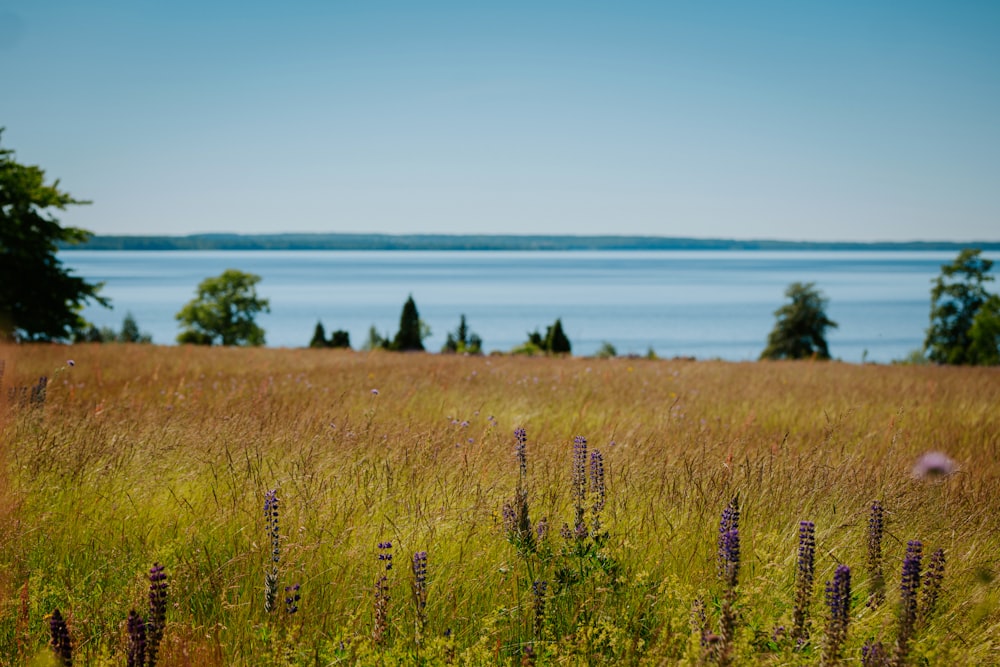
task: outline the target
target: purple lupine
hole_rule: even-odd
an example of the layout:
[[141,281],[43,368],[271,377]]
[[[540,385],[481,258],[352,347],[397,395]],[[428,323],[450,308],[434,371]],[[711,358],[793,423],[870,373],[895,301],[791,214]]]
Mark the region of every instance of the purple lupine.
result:
[[861,659],[862,667],[885,667],[890,664],[889,657],[884,645],[880,642],[873,640],[869,640],[863,646],[861,650]]
[[392,543],[387,541],[378,543],[378,560],[384,566],[384,570],[376,582],[374,589],[374,609],[373,640],[376,645],[381,646],[387,644],[389,633],[389,601],[390,603],[388,572],[392,570]]
[[581,436],[576,436],[573,443],[572,494],[575,511],[575,526],[579,533],[579,528],[584,520],[584,505],[586,500],[588,480],[587,475],[587,439]]
[[796,581],[796,595],[793,616],[793,624],[792,637],[800,646],[809,640],[808,617],[814,582],[815,530],[815,524],[810,521],[801,521],[799,525],[799,539]]
[[127,667],[146,667],[146,623],[136,611],[132,610],[128,615],[126,627],[128,636],[127,659]]
[[922,591],[919,615],[920,623],[926,623],[933,614],[939,597],[945,569],[945,558],[943,549],[939,548],[932,553],[927,566],[923,574],[921,583]]
[[47,376],[40,376],[37,385],[31,388],[30,405],[38,407],[43,406],[45,402],[48,380]]
[[412,560],[412,568],[413,578],[412,587],[417,619],[418,641],[426,623],[427,583],[427,569],[428,565],[427,560],[428,555],[426,551],[418,551],[414,553]]
[[266,572],[264,585],[265,599],[264,609],[269,613],[275,609],[278,587],[278,565],[280,557],[279,501],[276,488],[265,493],[264,514],[267,534],[270,544],[271,562],[270,569]]
[[147,665],[151,667],[155,666],[158,654],[159,645],[164,633],[165,625],[167,593],[167,576],[162,565],[155,562],[149,572],[149,617],[147,621],[146,636],[147,643],[146,648]]
[[595,448],[590,455],[590,488],[593,499],[592,511],[596,517],[604,508],[606,496],[603,454]]
[[546,538],[548,533],[548,529],[549,525],[547,517],[543,517],[536,523],[536,535],[537,543],[543,542]]
[[[728,570],[731,564],[728,558],[726,543],[730,538],[728,536],[730,532],[739,530],[739,512],[738,497],[734,497],[723,511],[720,522],[718,544],[718,555],[717,559],[718,567],[718,575],[720,579],[726,580],[728,576]],[[738,568],[738,531],[736,537],[737,563]]]
[[526,476],[527,470],[527,457],[526,448],[527,438],[525,428],[520,427],[515,429],[514,433],[516,442],[515,449],[516,456],[519,468],[520,478],[522,479]]
[[289,615],[295,614],[298,610],[298,603],[301,599],[300,590],[300,583],[296,583],[285,587],[285,596],[286,613]]
[[882,542],[884,531],[884,508],[878,500],[872,502],[869,516],[867,540],[867,558],[866,563],[870,584],[868,600],[867,605],[873,608],[877,607],[885,600],[885,584],[884,580]]
[[739,516],[738,499],[734,497],[721,514],[718,556],[720,577],[724,583],[725,589],[722,598],[718,638],[709,647],[719,665],[731,665],[737,621],[737,612],[735,607],[740,559]]
[[50,645],[57,658],[62,665],[68,667],[72,667],[72,643],[67,625],[59,610],[55,608],[49,620],[50,634]]
[[544,630],[545,610],[545,597],[548,585],[547,581],[543,580],[535,580],[532,586],[533,601],[534,621],[534,631],[536,639],[540,639]]
[[848,626],[851,596],[850,581],[850,567],[842,564],[836,568],[833,579],[826,584],[826,600],[829,611],[826,634],[826,640],[823,651],[823,664],[834,664],[839,660],[842,648],[846,639]]
[[902,567],[901,586],[901,604],[899,618],[899,626],[893,659],[894,664],[900,665],[905,664],[909,650],[909,644],[914,634],[918,608],[918,599],[922,553],[922,543],[918,540],[910,540],[908,544]]

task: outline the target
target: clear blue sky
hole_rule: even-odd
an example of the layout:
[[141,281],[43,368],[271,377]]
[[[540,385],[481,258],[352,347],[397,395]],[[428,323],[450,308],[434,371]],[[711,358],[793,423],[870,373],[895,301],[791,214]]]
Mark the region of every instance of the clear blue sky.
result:
[[41,165],[71,193],[95,203],[66,212],[62,221],[106,234],[180,234],[202,232],[564,233],[835,240],[1000,240],[1000,2],[845,1],[675,2],[445,2],[106,0],[0,0],[0,124],[7,127],[2,140],[24,162]]

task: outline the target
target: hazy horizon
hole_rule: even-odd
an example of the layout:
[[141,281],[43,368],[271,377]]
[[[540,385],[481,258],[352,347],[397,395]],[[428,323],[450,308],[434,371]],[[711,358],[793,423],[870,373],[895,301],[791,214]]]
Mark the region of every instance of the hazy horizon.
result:
[[305,0],[290,7],[251,1],[141,3],[123,0],[15,2],[0,7],[0,75],[7,91],[0,108],[3,143],[21,162],[39,165],[69,193],[94,204],[59,212],[60,221],[104,235],[186,235],[198,233],[304,233],[609,235],[837,242],[1000,241],[1000,20],[1000,4],[978,3],[745,3],[531,3],[515,1],[498,6],[450,2],[378,4]]

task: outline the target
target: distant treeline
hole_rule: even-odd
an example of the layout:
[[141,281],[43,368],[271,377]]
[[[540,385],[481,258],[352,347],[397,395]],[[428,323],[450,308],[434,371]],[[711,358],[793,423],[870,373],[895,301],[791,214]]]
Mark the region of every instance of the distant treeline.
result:
[[896,242],[817,242],[766,240],[747,240],[641,236],[499,235],[407,235],[324,233],[250,235],[232,234],[202,234],[183,236],[153,236],[95,235],[88,242],[74,246],[62,245],[62,249],[114,250],[456,250],[528,251],[643,250],[931,250],[952,251],[974,246],[989,251],[1000,251],[1000,242],[962,243],[930,241]]

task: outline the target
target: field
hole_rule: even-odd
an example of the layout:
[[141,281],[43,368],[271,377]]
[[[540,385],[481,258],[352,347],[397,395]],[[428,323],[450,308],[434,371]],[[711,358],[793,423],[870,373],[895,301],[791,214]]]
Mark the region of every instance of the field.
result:
[[[148,572],[158,562],[167,574],[166,606],[156,665],[524,664],[861,664],[862,646],[879,641],[899,663],[943,665],[1000,664],[1000,374],[996,369],[846,365],[838,363],[750,363],[445,356],[303,350],[179,348],[114,345],[0,347],[4,367],[0,405],[0,664],[49,664],[51,612],[61,610],[77,665],[126,665],[130,610],[151,621]],[[923,542],[923,585],[912,617],[902,589],[904,555],[911,539]],[[824,587],[840,564],[850,566],[851,586],[845,617],[831,623]],[[801,521],[815,522],[814,582],[808,582],[800,544]],[[882,547],[871,554],[873,502],[884,508]],[[931,554],[940,548],[946,560],[935,605]],[[930,450],[951,457],[922,476],[915,465]],[[720,516],[738,498],[738,531],[720,531]],[[884,568],[885,601],[870,604],[879,564]],[[515,428],[526,429],[522,460],[518,456]],[[49,378],[44,393],[32,390],[41,375]],[[797,617],[810,638],[794,637]],[[912,569],[905,588],[915,594]]]

